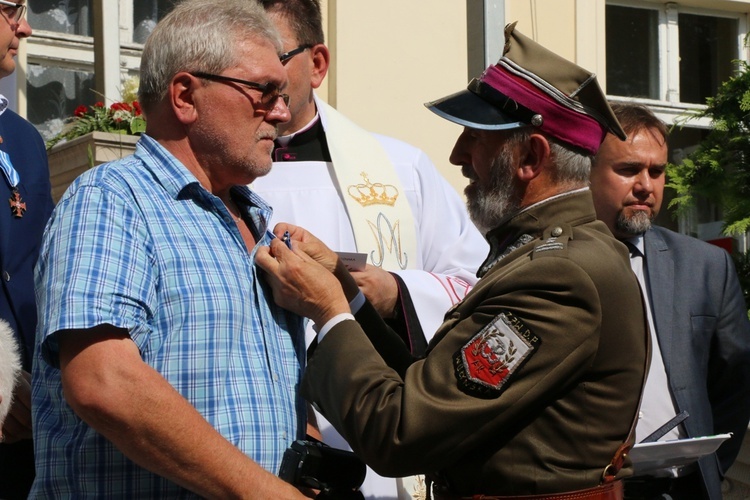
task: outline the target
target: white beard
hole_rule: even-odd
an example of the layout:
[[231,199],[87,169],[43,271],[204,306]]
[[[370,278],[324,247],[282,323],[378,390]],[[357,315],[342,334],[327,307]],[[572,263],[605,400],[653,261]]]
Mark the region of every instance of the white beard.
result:
[[12,330],[9,324],[3,320],[0,320],[0,426],[2,425],[10,409],[13,398],[13,393],[21,368],[20,352]]
[[493,161],[490,170],[490,182],[486,184],[480,184],[480,180],[476,180],[466,188],[465,192],[467,199],[467,210],[471,219],[479,231],[484,235],[499,225],[507,215],[518,210],[520,203],[514,192],[514,179],[512,168],[514,159],[511,146],[506,146]]

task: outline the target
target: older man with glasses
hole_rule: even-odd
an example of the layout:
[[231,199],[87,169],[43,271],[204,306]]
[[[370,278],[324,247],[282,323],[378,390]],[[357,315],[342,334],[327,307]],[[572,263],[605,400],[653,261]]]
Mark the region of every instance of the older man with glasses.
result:
[[31,493],[31,498],[69,498],[79,495],[96,498],[305,498],[297,489],[276,477],[284,451],[305,432],[306,406],[297,393],[305,357],[302,319],[276,306],[254,264],[256,251],[274,237],[267,229],[271,208],[245,186],[269,171],[276,126],[291,118],[284,92],[288,79],[279,58],[282,48],[276,31],[259,5],[245,0],[184,0],[157,25],[143,48],[139,97],[148,124],[133,156],[95,168],[77,179],[60,200],[46,234],[37,271],[40,323],[34,373],[35,450],[41,466]]

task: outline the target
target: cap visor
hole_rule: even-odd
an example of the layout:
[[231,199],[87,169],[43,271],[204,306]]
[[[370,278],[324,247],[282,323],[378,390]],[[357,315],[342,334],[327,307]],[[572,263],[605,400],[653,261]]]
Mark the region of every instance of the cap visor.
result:
[[497,108],[468,90],[463,90],[454,94],[425,104],[425,106],[436,114],[450,121],[467,127],[488,130],[498,130],[516,128],[530,125],[502,112]]

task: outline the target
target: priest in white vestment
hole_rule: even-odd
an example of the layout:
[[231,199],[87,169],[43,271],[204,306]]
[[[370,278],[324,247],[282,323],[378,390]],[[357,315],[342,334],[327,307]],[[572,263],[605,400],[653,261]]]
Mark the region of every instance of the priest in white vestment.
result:
[[[488,254],[488,245],[469,218],[463,201],[453,188],[439,173],[424,152],[399,140],[365,131],[314,95],[327,73],[330,55],[323,41],[319,7],[314,0],[295,2],[264,0],[264,4],[282,37],[285,53],[281,58],[287,69],[290,84],[284,90],[290,97],[291,121],[280,127],[272,170],[267,176],[259,178],[250,187],[273,207],[272,223],[287,222],[304,227],[335,251],[367,254],[366,271],[353,273],[367,298],[386,320],[405,322],[410,335],[404,339],[414,354],[421,354],[449,308],[463,298],[477,280],[475,272]],[[368,499],[386,500],[422,498],[423,485],[415,478],[382,478],[369,469],[361,490]],[[349,449],[345,441],[319,413],[317,417],[323,440],[331,446]],[[314,332],[308,328],[308,342],[314,338]]]

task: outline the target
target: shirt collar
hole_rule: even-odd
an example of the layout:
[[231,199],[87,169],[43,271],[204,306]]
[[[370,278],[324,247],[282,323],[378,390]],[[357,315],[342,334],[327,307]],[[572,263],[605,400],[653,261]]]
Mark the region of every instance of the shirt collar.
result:
[[632,244],[636,248],[637,248],[641,255],[645,255],[644,236],[645,235],[641,234],[628,239],[624,240]]
[[316,124],[319,119],[319,114],[317,110],[315,115],[311,121],[299,130],[293,133],[286,135],[277,137],[276,140],[277,144],[282,147],[287,147],[292,139],[298,134],[300,134],[310,129]]

